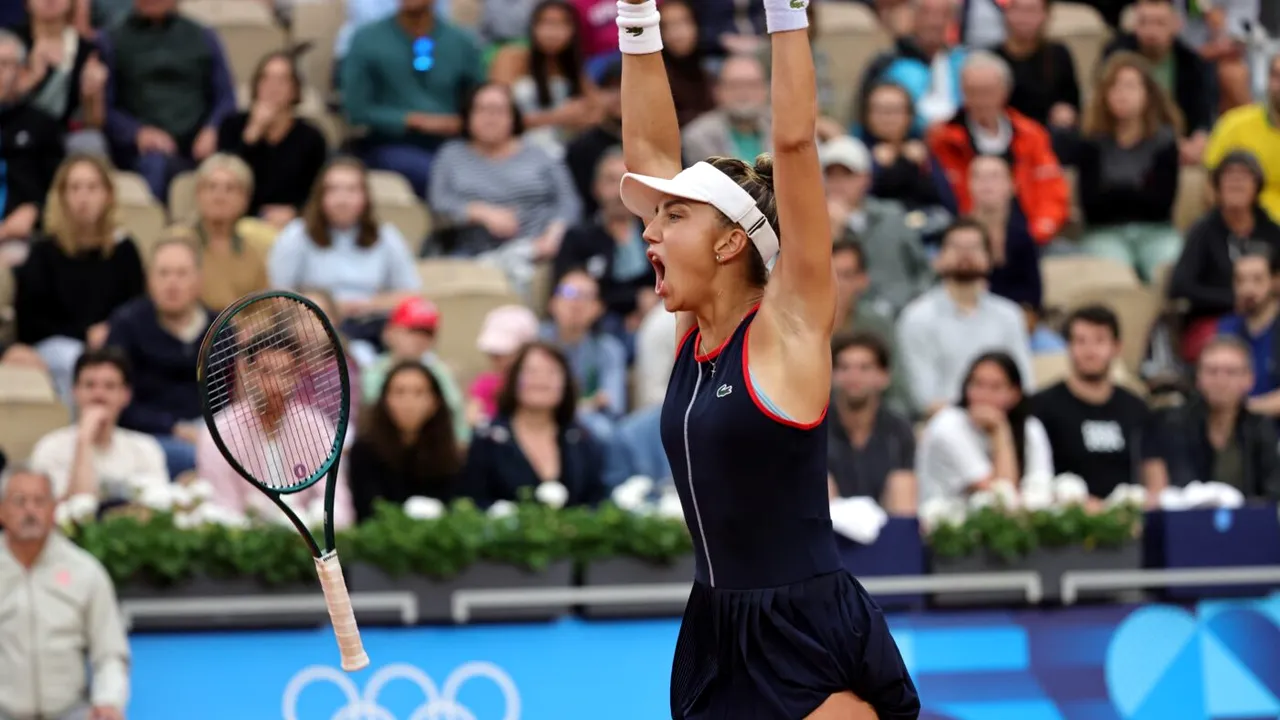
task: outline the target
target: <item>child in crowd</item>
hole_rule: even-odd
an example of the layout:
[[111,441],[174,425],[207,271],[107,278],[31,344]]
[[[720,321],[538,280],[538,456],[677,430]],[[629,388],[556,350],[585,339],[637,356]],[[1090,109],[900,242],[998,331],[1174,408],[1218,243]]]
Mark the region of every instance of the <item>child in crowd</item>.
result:
[[435,352],[436,335],[440,318],[438,308],[429,300],[415,296],[404,299],[395,307],[383,329],[381,339],[386,351],[367,364],[362,373],[362,394],[365,403],[373,403],[379,399],[385,379],[390,369],[403,361],[414,360],[421,362],[432,374],[440,388],[442,398],[452,413],[455,436],[461,444],[469,441],[470,430],[463,412],[464,406],[463,396],[449,367]]
[[496,412],[496,402],[503,383],[503,379],[517,353],[524,344],[536,339],[539,333],[538,319],[529,308],[519,305],[506,305],[490,311],[486,316],[477,338],[477,348],[490,358],[490,369],[477,375],[469,389],[465,416],[469,425],[474,426],[489,422]]

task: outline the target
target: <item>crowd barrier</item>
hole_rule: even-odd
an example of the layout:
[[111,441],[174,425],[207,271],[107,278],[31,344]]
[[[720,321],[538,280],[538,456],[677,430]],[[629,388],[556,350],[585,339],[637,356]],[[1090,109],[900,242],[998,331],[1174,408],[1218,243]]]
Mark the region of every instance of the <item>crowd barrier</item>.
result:
[[[673,619],[612,621],[565,619],[551,623],[366,629],[363,639],[373,665],[351,676],[340,671],[332,633],[327,629],[222,633],[133,634],[134,696],[127,715],[133,720],[464,720],[649,720],[667,717],[668,673],[679,622]],[[1280,710],[1280,596],[1266,598],[1213,600],[1191,605],[1117,605],[1009,611],[952,611],[890,615],[894,634],[915,679],[925,707],[923,720],[1197,720],[1276,717]]]

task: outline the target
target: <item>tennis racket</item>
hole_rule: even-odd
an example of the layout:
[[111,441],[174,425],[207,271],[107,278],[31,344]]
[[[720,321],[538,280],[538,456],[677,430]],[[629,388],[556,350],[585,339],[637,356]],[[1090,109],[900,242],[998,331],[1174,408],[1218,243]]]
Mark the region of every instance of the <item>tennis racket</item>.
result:
[[[344,351],[331,323],[312,301],[291,292],[269,291],[244,296],[223,311],[214,321],[201,346],[198,368],[203,414],[215,445],[233,469],[270,498],[288,516],[312,552],[341,655],[341,667],[350,673],[369,665],[362,643],[335,546],[333,515],[338,466],[349,421],[350,385]],[[325,478],[323,548],[284,498],[311,487]]]

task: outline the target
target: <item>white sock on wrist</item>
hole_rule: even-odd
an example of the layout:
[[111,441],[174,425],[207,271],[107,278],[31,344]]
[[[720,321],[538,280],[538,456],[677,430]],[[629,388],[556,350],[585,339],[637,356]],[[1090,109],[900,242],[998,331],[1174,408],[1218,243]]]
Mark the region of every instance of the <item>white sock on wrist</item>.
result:
[[810,0],[764,0],[767,29],[768,33],[782,32],[806,29],[809,25],[806,11]]
[[625,54],[639,55],[660,52],[663,48],[659,27],[660,17],[655,0],[650,0],[637,4],[618,0],[617,5],[618,11],[616,23],[618,27],[619,47],[620,51]]

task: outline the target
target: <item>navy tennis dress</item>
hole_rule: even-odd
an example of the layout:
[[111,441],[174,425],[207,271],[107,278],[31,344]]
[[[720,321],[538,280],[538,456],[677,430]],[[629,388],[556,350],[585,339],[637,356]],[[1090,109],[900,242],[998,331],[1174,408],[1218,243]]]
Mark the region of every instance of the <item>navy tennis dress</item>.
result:
[[747,339],[755,310],[751,311],[724,345],[704,356],[698,353],[700,339],[695,327],[680,343],[661,415],[662,437],[695,547],[696,576],[676,646],[671,679],[671,712],[674,720],[798,720],[810,714],[832,694],[850,690],[873,706],[881,719],[916,719],[921,711],[917,693],[879,607],[840,562],[829,513],[825,417],[809,425],[789,421],[752,387],[748,374]]

